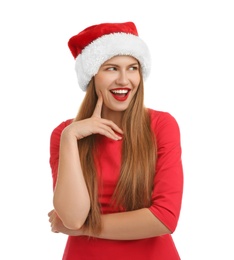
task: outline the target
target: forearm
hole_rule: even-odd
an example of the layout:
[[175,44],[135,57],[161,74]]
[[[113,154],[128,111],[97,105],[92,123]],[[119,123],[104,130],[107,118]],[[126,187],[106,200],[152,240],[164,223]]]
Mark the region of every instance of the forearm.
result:
[[77,144],[77,140],[70,136],[62,135],[60,145],[60,154],[58,172],[58,177],[57,182],[54,193],[54,197],[53,201],[55,210],[63,222],[65,226],[71,229],[77,229],[81,227],[86,219],[90,208],[90,201],[88,192],[83,175],[81,166]]
[[[153,215],[149,209],[145,208],[139,210],[131,211],[127,212],[102,215],[102,225],[103,225],[101,233],[97,236],[98,238],[118,240],[131,240],[148,238],[162,235],[171,233],[169,229]],[[93,234],[89,234],[90,236],[94,236]]]

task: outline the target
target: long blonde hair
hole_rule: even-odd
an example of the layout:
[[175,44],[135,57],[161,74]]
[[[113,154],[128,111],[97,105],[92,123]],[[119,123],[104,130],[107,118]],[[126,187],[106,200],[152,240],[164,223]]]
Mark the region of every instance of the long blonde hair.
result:
[[[113,196],[113,200],[115,207],[122,208],[127,211],[148,207],[151,205],[151,198],[153,186],[153,181],[155,173],[156,157],[156,145],[155,138],[150,125],[150,116],[148,110],[144,106],[144,89],[143,82],[141,79],[137,92],[131,102],[124,114],[122,122],[122,129],[124,133],[122,151],[122,162],[119,179]],[[91,209],[84,226],[95,233],[99,233],[101,229],[101,221],[100,206],[98,202],[98,184],[96,174],[96,170],[94,158],[95,150],[95,135],[92,135],[78,141],[80,158],[84,176],[89,193],[91,202]],[[78,113],[74,121],[80,120],[91,117],[97,102],[97,97],[95,89],[94,80],[92,79],[88,86],[87,91]]]

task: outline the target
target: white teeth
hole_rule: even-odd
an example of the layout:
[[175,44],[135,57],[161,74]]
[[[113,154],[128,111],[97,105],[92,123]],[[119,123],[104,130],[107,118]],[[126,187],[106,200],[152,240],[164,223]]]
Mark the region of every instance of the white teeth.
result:
[[116,94],[124,94],[128,93],[128,90],[112,90],[110,91]]

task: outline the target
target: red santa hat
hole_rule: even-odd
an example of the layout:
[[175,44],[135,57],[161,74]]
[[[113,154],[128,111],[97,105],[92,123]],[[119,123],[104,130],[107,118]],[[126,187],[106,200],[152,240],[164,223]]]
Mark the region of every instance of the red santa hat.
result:
[[141,66],[144,80],[149,74],[151,65],[150,62],[150,54],[147,46],[143,40],[138,35],[137,28],[133,22],[126,22],[124,23],[104,23],[91,26],[85,29],[76,35],[70,38],[68,42],[69,49],[76,60],[75,63],[75,68],[77,75],[80,88],[84,91],[86,91],[87,86],[91,79],[98,71],[100,67],[104,62],[113,57],[119,55],[129,55],[137,59]]

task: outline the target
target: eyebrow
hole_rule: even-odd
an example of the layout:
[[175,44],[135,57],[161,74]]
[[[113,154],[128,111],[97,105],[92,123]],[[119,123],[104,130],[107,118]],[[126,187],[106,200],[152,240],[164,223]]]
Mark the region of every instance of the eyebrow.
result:
[[[103,64],[102,67],[107,66],[115,66],[119,67],[119,65],[114,63],[105,63],[107,64]],[[140,65],[136,62],[128,65],[127,66],[127,67],[134,66],[138,66]]]

